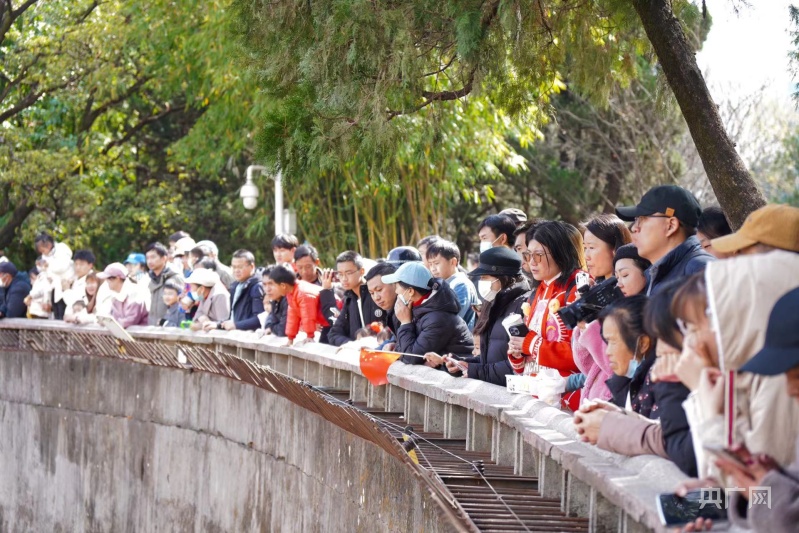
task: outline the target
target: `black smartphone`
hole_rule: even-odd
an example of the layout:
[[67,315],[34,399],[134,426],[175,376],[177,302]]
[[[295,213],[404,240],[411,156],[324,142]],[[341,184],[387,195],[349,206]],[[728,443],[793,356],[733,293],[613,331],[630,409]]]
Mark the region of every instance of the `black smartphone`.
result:
[[522,324],[517,324],[509,327],[508,329],[509,335],[515,337],[525,337],[530,332],[526,325]]
[[684,498],[672,493],[664,493],[657,496],[658,511],[663,525],[669,527],[683,526],[693,522],[698,518],[711,519],[714,523],[727,521],[727,504],[725,490],[720,488],[706,488],[688,492]]

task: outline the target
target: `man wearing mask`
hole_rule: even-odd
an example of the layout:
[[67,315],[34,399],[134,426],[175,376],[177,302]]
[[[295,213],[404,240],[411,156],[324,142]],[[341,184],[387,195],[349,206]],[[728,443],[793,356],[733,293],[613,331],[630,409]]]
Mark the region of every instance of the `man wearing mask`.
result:
[[221,281],[218,274],[208,269],[201,268],[193,271],[186,281],[190,288],[189,296],[192,300],[200,302],[191,326],[191,330],[201,330],[204,323],[208,321],[219,322],[227,319],[230,315],[230,294]]
[[150,282],[149,287],[151,298],[149,313],[149,325],[158,325],[165,316],[167,311],[167,307],[163,300],[163,289],[166,282],[171,280],[180,285],[184,285],[184,279],[181,273],[174,271],[168,264],[168,249],[162,244],[157,242],[148,246],[145,253],[148,268],[150,269]]
[[633,242],[636,246],[640,256],[653,264],[647,271],[648,282],[647,295],[655,294],[660,286],[671,280],[682,278],[703,270],[706,264],[716,259],[704,250],[696,235],[696,229],[702,210],[697,200],[687,189],[674,185],[655,186],[645,193],[637,206],[616,208],[616,214],[624,221],[633,222],[631,229]]
[[514,233],[516,230],[516,225],[513,219],[505,215],[500,214],[498,215],[491,215],[482,221],[478,229],[478,236],[480,240],[480,251],[481,253],[495,246],[504,246],[512,249],[514,242]]
[[24,272],[20,273],[12,262],[8,261],[0,262],[0,318],[26,318],[27,307],[24,301],[31,290],[31,286],[28,275]]

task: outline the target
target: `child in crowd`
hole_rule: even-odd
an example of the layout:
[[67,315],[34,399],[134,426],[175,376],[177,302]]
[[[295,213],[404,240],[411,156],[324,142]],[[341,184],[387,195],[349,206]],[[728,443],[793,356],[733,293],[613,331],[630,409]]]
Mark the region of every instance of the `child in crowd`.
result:
[[163,297],[163,301],[167,308],[167,312],[162,320],[160,325],[164,327],[180,327],[181,322],[185,319],[185,313],[180,304],[180,294],[182,290],[182,286],[177,283],[169,280],[164,286]]
[[44,270],[46,268],[46,264],[41,258],[36,261],[36,267],[32,269],[29,273],[31,284],[31,290],[26,300],[28,307],[28,318],[49,318],[51,310],[51,298],[53,288]]

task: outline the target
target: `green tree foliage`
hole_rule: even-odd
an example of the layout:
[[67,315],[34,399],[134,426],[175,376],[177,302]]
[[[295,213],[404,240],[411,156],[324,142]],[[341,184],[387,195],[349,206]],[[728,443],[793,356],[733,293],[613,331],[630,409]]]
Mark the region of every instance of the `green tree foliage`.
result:
[[225,2],[140,2],[63,0],[28,2],[0,34],[3,62],[0,68],[0,203],[0,247],[28,251],[33,233],[46,228],[76,247],[91,246],[109,262],[179,227],[226,242],[241,210],[234,202],[238,181],[224,168],[230,158],[242,157],[253,129],[252,115],[262,111],[251,99],[257,89],[229,59],[236,55],[235,46],[227,36],[229,20]]

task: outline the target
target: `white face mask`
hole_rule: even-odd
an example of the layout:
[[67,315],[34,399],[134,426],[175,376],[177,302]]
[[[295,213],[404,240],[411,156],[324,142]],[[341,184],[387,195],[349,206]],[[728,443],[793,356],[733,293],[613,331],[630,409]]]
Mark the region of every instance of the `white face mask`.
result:
[[0,279],[0,288],[4,288],[8,285],[6,285],[6,281],[4,279]]
[[492,302],[495,298],[499,291],[492,288],[494,283],[498,280],[495,279],[490,281],[488,280],[478,280],[478,291],[480,295],[484,300],[488,302]]
[[481,241],[480,244],[480,253],[482,253],[492,248],[494,244],[498,239],[499,241],[500,237],[497,237],[494,241],[488,242],[490,241]]
[[410,306],[412,302],[403,295],[402,294],[398,294],[398,297],[402,303],[406,306]]

